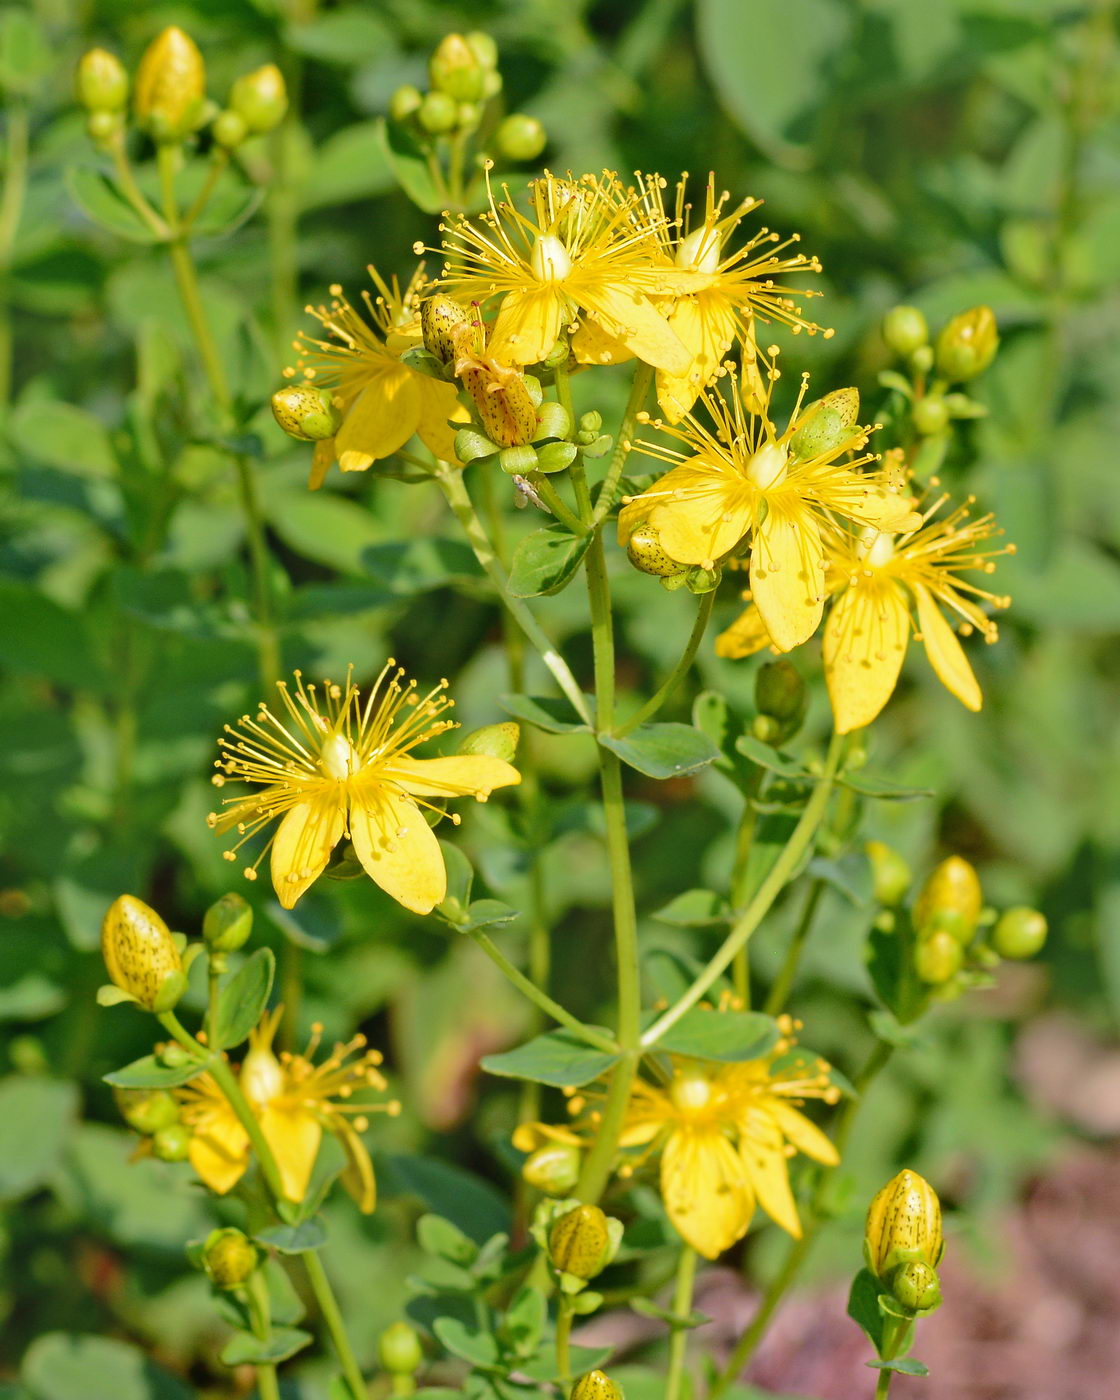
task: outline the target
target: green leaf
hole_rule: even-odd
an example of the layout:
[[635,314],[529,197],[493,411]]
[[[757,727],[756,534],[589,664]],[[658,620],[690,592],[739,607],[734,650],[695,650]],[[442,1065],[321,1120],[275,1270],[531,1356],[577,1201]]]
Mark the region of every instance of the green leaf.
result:
[[492,899],[481,899],[471,903],[467,910],[465,919],[457,925],[460,930],[466,932],[487,927],[509,923],[520,916],[520,911],[498,900]]
[[533,531],[521,540],[514,552],[508,583],[509,592],[514,596],[524,598],[559,593],[575,575],[590,545],[591,534],[576,535],[558,522]]
[[589,1046],[568,1030],[558,1030],[537,1037],[511,1051],[487,1056],[482,1059],[481,1068],[497,1076],[525,1079],[558,1087],[580,1087],[600,1077],[618,1061],[619,1055],[601,1051]]
[[424,213],[437,214],[446,202],[446,197],[435,185],[424,152],[410,130],[402,124],[383,119],[380,125],[380,138],[386,155],[398,182],[406,194]]
[[324,13],[307,22],[289,24],[285,30],[286,41],[292,49],[322,62],[347,67],[359,66],[383,56],[393,45],[393,33],[377,15],[362,5],[352,5]]
[[269,947],[261,947],[256,950],[220,990],[213,1034],[213,1050],[222,1050],[234,1047],[242,1043],[257,1024],[267,1004],[275,973],[275,956]]
[[509,1226],[509,1207],[504,1197],[488,1182],[461,1167],[435,1158],[406,1154],[393,1154],[380,1163],[379,1171],[384,1195],[415,1195],[431,1210],[459,1226],[472,1240],[481,1245]]
[[859,794],[881,800],[906,801],[931,798],[935,795],[932,789],[903,787],[871,774],[845,772],[838,777],[837,782],[842,785]]
[[692,1329],[703,1325],[713,1320],[706,1314],[693,1309],[686,1317],[675,1313],[671,1309],[663,1307],[649,1299],[638,1297],[630,1300],[629,1305],[632,1310],[640,1315],[656,1319],[664,1322],[673,1330]]
[[770,746],[749,733],[744,733],[737,738],[734,746],[737,752],[759,766],[790,779],[803,780],[811,776],[805,768],[795,760]]
[[929,1375],[929,1369],[925,1364],[913,1358],[901,1358],[890,1360],[877,1360],[864,1363],[869,1367],[876,1369],[891,1371],[907,1375],[922,1377]]
[[120,1069],[103,1076],[104,1082],[119,1088],[130,1089],[144,1089],[171,1088],[188,1082],[205,1071],[206,1063],[193,1062],[173,1067],[162,1064],[155,1055],[147,1055]]
[[29,9],[13,6],[0,13],[0,89],[12,94],[31,94],[56,61],[54,52],[44,30]]
[[101,689],[102,674],[91,655],[85,618],[60,606],[27,582],[13,578],[0,580],[0,663],[17,674],[28,674],[79,690]]
[[27,457],[69,474],[94,478],[114,478],[118,471],[117,457],[111,445],[108,430],[100,419],[80,407],[62,402],[32,399],[22,403],[11,417],[11,433],[16,444]]
[[517,694],[505,694],[498,697],[498,703],[508,714],[545,732],[554,734],[580,732],[590,732],[588,726],[575,713],[567,699],[556,697],[535,697]]
[[302,203],[304,210],[331,206],[363,199],[382,193],[394,185],[393,172],[380,137],[380,120],[371,120],[353,124],[335,132],[316,148],[313,170],[302,189]]
[[66,183],[72,199],[92,222],[119,236],[134,242],[148,244],[159,241],[157,236],[127,201],[111,178],[101,171],[88,166],[75,166],[66,171]]
[[430,1213],[421,1216],[416,1225],[417,1240],[424,1251],[462,1267],[468,1267],[477,1259],[479,1251],[477,1244],[452,1222],[439,1215]]
[[499,1361],[499,1351],[497,1342],[491,1334],[469,1328],[456,1317],[437,1317],[432,1327],[438,1339],[449,1352],[483,1369],[495,1369]]
[[229,1367],[248,1365],[276,1364],[289,1359],[310,1344],[313,1339],[311,1334],[301,1329],[289,1327],[273,1328],[268,1339],[259,1339],[252,1332],[238,1331],[223,1348],[220,1354],[221,1363]]
[[681,927],[704,927],[727,923],[731,916],[730,905],[724,897],[712,891],[697,888],[688,890],[676,896],[652,915],[660,922]]
[[884,1320],[878,1304],[878,1296],[882,1286],[868,1268],[863,1268],[854,1277],[849,1294],[847,1313],[862,1329],[878,1352],[883,1347]]
[[[779,1027],[774,1019],[759,1012],[716,1011],[701,1007],[692,1007],[657,1042],[657,1049],[678,1054],[731,1063],[754,1059],[767,1053],[779,1039]],[[650,1025],[656,1020],[656,1012],[649,1015]]]
[[0,1081],[0,1201],[14,1201],[41,1186],[52,1173],[65,1147],[76,1120],[79,1104],[77,1087],[69,1082],[38,1076],[12,1075]]
[[503,1332],[516,1352],[522,1356],[532,1355],[539,1346],[547,1317],[547,1303],[544,1295],[539,1289],[528,1286],[524,1286],[518,1290],[506,1311],[502,1327]]
[[116,1339],[72,1333],[52,1332],[38,1337],[27,1350],[21,1368],[21,1379],[37,1400],[190,1400],[191,1392],[180,1380],[155,1364],[139,1349]]
[[[571,1368],[574,1374],[582,1374],[601,1367],[612,1355],[613,1347],[588,1347],[573,1345],[570,1349]],[[548,1347],[531,1360],[518,1367],[531,1380],[542,1382],[554,1382],[559,1379],[554,1348]]]
[[255,1232],[254,1238],[284,1254],[298,1254],[306,1251],[320,1249],[327,1241],[327,1230],[325,1225],[318,1217],[304,1220],[297,1224],[280,1224]]
[[691,725],[673,722],[642,725],[625,736],[601,735],[600,742],[631,767],[651,778],[666,779],[685,776],[699,770],[720,757],[719,750],[705,734]]

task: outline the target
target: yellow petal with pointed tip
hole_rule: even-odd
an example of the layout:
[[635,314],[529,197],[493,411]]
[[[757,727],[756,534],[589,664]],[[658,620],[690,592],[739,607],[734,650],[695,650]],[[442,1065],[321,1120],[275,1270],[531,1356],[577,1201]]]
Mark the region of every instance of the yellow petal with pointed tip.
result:
[[818,1127],[802,1114],[778,1098],[773,1096],[767,1104],[767,1110],[776,1122],[787,1140],[802,1153],[825,1165],[837,1165],[840,1159],[835,1145]]
[[240,1179],[249,1164],[249,1138],[231,1109],[221,1110],[216,1108],[207,1114],[205,1120],[193,1129],[188,1151],[189,1161],[201,1180],[217,1194],[226,1194]]
[[910,619],[905,596],[897,583],[886,578],[848,585],[834,604],[823,635],[824,672],[837,732],[843,735],[870,724],[885,706],[895,688],[909,641]]
[[775,647],[784,652],[790,651],[813,635],[822,617],[825,592],[824,555],[818,527],[808,515],[790,516],[773,503],[766,518],[756,531],[751,553],[750,578],[752,596]]
[[751,1112],[743,1127],[740,1145],[740,1154],[749,1180],[761,1207],[777,1224],[795,1238],[800,1238],[802,1233],[799,1217],[789,1184],[788,1163],[782,1130],[766,1110]]
[[741,1160],[729,1141],[718,1128],[683,1127],[672,1135],[663,1150],[661,1164],[661,1193],[670,1220],[687,1243],[708,1259],[714,1259],[746,1233],[753,1212],[754,1200]]
[[301,1108],[285,1105],[266,1107],[260,1116],[261,1130],[276,1159],[280,1172],[284,1193],[289,1200],[296,1202],[302,1201],[306,1194],[322,1137],[322,1127],[317,1117]]
[[397,797],[375,784],[369,784],[365,790],[358,788],[353,793],[350,820],[351,836],[358,859],[372,880],[404,907],[419,914],[428,914],[446,896],[446,871],[437,838],[418,807],[409,798]]
[[333,1115],[331,1129],[343,1148],[348,1162],[340,1178],[343,1185],[363,1213],[370,1214],[375,1209],[377,1197],[375,1176],[369,1153],[360,1137],[348,1120],[341,1115]]
[[918,607],[919,626],[927,655],[939,679],[969,710],[978,711],[982,708],[982,692],[956,635],[942,614],[934,598],[923,585],[912,585]]
[[914,510],[912,499],[890,490],[877,481],[862,489],[857,504],[853,505],[850,511],[851,518],[862,523],[872,524],[881,531],[893,533],[903,533],[919,528],[922,523],[922,516]]
[[420,415],[420,396],[415,373],[404,366],[389,366],[377,371],[356,398],[334,440],[341,471],[366,470],[373,461],[389,457],[406,443],[416,431]]
[[729,659],[742,659],[772,645],[772,640],[757,608],[752,604],[725,630],[715,639],[715,651],[717,655]]
[[[672,559],[686,565],[707,565],[735,548],[750,529],[753,518],[753,496],[738,476],[698,457],[688,464],[671,469],[632,505],[634,515],[627,518],[637,524],[637,518],[647,518],[658,534],[660,546]],[[643,517],[640,502],[646,503]]]
[[290,910],[307,889],[322,873],[345,828],[345,809],[340,787],[332,784],[321,793],[291,808],[279,824],[271,851],[271,878],[281,905]]
[[664,318],[644,295],[632,288],[597,285],[593,286],[574,285],[569,288],[573,298],[609,337],[617,338],[640,359],[656,368],[679,374],[688,373],[690,354]]
[[309,475],[308,488],[313,491],[321,488],[325,479],[330,466],[336,459],[335,439],[331,438],[315,443]]
[[495,359],[518,365],[532,364],[544,358],[552,350],[566,319],[570,317],[567,300],[555,285],[543,285],[529,290],[516,290],[507,293],[503,300],[491,333],[488,351]]
[[517,770],[506,761],[486,755],[462,755],[432,759],[412,759],[405,757],[395,759],[381,769],[381,776],[398,784],[413,796],[440,797],[468,795],[485,797],[496,788],[520,783],[521,777]]

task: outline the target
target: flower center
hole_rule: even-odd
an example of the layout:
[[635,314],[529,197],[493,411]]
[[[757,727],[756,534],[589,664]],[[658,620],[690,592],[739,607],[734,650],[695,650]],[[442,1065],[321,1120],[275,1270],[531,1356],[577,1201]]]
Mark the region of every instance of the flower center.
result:
[[860,545],[860,552],[866,565],[874,569],[883,568],[894,556],[894,546],[891,534],[884,532],[870,530],[865,532]]
[[268,1048],[261,1047],[249,1050],[244,1060],[240,1075],[241,1087],[254,1107],[263,1108],[275,1099],[283,1089],[284,1081],[283,1071],[275,1055]]
[[762,491],[778,485],[786,476],[787,450],[777,443],[766,443],[752,455],[746,467],[746,477]]
[[687,1071],[675,1075],[670,1090],[670,1096],[674,1106],[684,1114],[691,1115],[701,1113],[708,1105],[712,1096],[712,1088],[710,1080],[700,1071]]
[[713,274],[718,271],[720,260],[720,239],[715,230],[706,224],[695,229],[682,240],[677,249],[675,257],[676,266],[709,274]]
[[540,234],[537,239],[531,254],[531,267],[534,274],[540,281],[558,281],[568,277],[572,269],[572,262],[567,249],[561,239],[554,234]]
[[328,736],[322,743],[320,753],[320,767],[327,776],[338,781],[344,781],[357,772],[360,766],[360,759],[354,747],[345,736],[336,732]]

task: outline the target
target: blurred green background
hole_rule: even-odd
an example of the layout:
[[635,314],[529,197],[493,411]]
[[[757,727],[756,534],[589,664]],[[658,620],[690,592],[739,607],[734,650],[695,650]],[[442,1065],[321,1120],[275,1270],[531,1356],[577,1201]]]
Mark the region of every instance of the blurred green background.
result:
[[[189,931],[234,875],[205,823],[215,733],[259,697],[237,497],[162,253],[96,228],[71,199],[68,170],[98,164],[70,95],[77,56],[100,43],[133,64],[160,27],[180,23],[202,46],[216,97],[244,70],[276,60],[295,94],[299,116],[252,154],[255,175],[272,180],[260,209],[230,236],[198,243],[207,306],[255,432],[288,666],[373,675],[391,652],[424,684],[449,675],[467,726],[495,721],[507,682],[495,603],[435,495],[368,473],[305,492],[308,455],[277,432],[266,409],[305,299],[320,301],[333,280],[358,293],[367,263],[408,276],[413,241],[436,232],[396,189],[375,129],[395,86],[423,78],[427,52],[451,29],[488,28],[499,42],[507,106],[542,118],[551,169],[716,173],[717,186],[766,198],[765,220],[822,257],[827,300],[811,308],[835,338],[775,337],[822,390],[856,382],[874,413],[882,313],[901,300],[922,306],[935,326],[978,301],[996,310],[1004,345],[975,392],[992,411],[956,441],[941,476],[997,512],[1019,551],[999,572],[1014,600],[997,647],[971,649],[988,702],[978,718],[958,707],[916,655],[873,740],[876,772],[937,789],[937,801],[869,809],[863,830],[896,843],[921,871],[947,850],[975,860],[993,903],[1036,902],[1052,920],[1045,962],[958,1006],[869,1100],[852,1155],[851,1216],[815,1260],[821,1275],[857,1266],[860,1204],[906,1154],[961,1212],[960,1249],[990,1256],[997,1213],[1079,1133],[1117,1131],[1120,1111],[1073,1123],[1009,1076],[1014,1041],[1032,1022],[1065,1017],[1106,1041],[1120,1016],[1120,727],[1116,725],[1120,613],[1120,475],[1115,468],[1120,367],[1120,90],[1116,6],[1055,0],[517,0],[489,3],[200,0],[178,4],[46,0],[3,9],[0,73],[7,150],[21,111],[30,117],[30,181],[18,222],[0,216],[0,295],[12,366],[0,433],[0,665],[2,872],[0,876],[0,1198],[8,1210],[0,1288],[0,1395],[77,1400],[54,1332],[103,1333],[138,1344],[167,1370],[142,1372],[132,1351],[79,1352],[78,1377],[100,1366],[115,1400],[241,1393],[214,1359],[224,1330],[181,1248],[220,1218],[182,1166],[127,1162],[132,1143],[99,1076],[149,1048],[145,1017],[97,1008],[99,919],[114,895],[131,890]],[[511,1170],[498,1149],[517,1108],[508,1084],[477,1082],[477,1058],[528,1031],[529,1013],[475,950],[402,913],[368,884],[321,883],[291,916],[237,877],[268,937],[304,988],[297,1015],[343,1037],[359,1026],[386,1050],[407,1111],[374,1131],[387,1205],[366,1222],[344,1201],[331,1211],[333,1268],[365,1362],[380,1328],[399,1314],[414,1256],[410,1225],[423,1202],[482,1232],[503,1223]],[[541,851],[559,995],[592,1016],[609,1014],[607,872],[588,786],[594,758],[579,739],[535,739],[554,825]],[[686,887],[726,880],[737,799],[715,774],[688,784],[635,783],[639,900],[649,912]],[[850,1070],[866,1052],[865,910],[830,893],[796,1003],[811,1044]],[[666,595],[614,554],[623,624],[623,690],[642,697],[674,660],[691,620],[687,595]],[[528,857],[511,836],[515,804],[497,801],[466,818],[459,839],[492,894],[525,906]],[[583,678],[591,669],[578,589],[541,608]],[[719,662],[704,648],[702,679],[749,709],[755,663]],[[773,972],[793,905],[788,900],[757,940],[760,976]],[[796,658],[815,686],[810,737],[828,724],[815,643]],[[312,1355],[285,1393],[320,1400],[324,1361]],[[776,1256],[772,1230],[745,1245],[747,1268],[764,1273]],[[625,380],[576,392],[608,412],[621,406]],[[649,920],[648,942],[672,947],[678,933]],[[847,856],[853,886],[867,892],[862,860]],[[501,941],[516,954],[525,932],[513,924]],[[735,615],[731,589],[716,622]]]

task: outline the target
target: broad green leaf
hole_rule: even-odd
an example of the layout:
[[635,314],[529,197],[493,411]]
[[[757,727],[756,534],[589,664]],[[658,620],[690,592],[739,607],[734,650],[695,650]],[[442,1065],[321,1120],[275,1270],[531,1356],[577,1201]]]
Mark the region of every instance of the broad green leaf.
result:
[[159,241],[157,236],[119,191],[115,183],[102,171],[86,166],[74,166],[66,172],[66,181],[71,197],[91,221],[119,236],[134,242],[149,244]]
[[416,1224],[417,1239],[422,1249],[427,1253],[446,1260],[461,1267],[468,1267],[477,1259],[479,1251],[477,1244],[456,1225],[441,1216],[429,1213],[420,1217]]
[[520,1356],[531,1356],[539,1346],[547,1317],[547,1303],[544,1295],[538,1288],[524,1286],[518,1290],[506,1311],[502,1330]]
[[630,766],[649,777],[662,780],[690,775],[720,757],[719,751],[706,735],[691,725],[669,722],[642,725],[623,737],[600,735],[600,742]]
[[558,1087],[580,1087],[601,1076],[618,1061],[619,1056],[590,1047],[568,1030],[558,1030],[537,1037],[514,1050],[484,1057],[480,1066],[489,1073],[500,1076],[525,1079]]
[[140,1349],[113,1338],[62,1332],[51,1332],[38,1337],[30,1345],[21,1365],[21,1379],[37,1400],[190,1400],[191,1392],[183,1382],[157,1365]]
[[275,956],[269,947],[261,947],[256,950],[220,989],[217,1014],[215,1019],[213,1049],[220,1050],[232,1048],[242,1043],[257,1024],[267,1004],[275,973]]
[[0,1081],[0,1201],[14,1201],[41,1186],[54,1171],[76,1120],[79,1104],[77,1087],[69,1082],[38,1076],[11,1075]]
[[508,583],[509,592],[514,596],[524,598],[559,593],[575,575],[589,547],[591,535],[576,536],[559,522],[534,530],[521,541],[514,552]]
[[379,1175],[383,1196],[410,1195],[418,1197],[429,1209],[459,1226],[472,1240],[481,1245],[509,1226],[509,1207],[504,1197],[487,1181],[452,1163],[433,1158],[407,1154],[396,1154],[379,1160]]
[[246,1365],[276,1364],[292,1357],[308,1345],[313,1339],[311,1334],[301,1329],[289,1327],[275,1327],[264,1341],[248,1331],[240,1331],[224,1346],[220,1354],[220,1359],[224,1365],[231,1367]]
[[[662,1035],[657,1044],[658,1050],[729,1063],[751,1060],[766,1054],[776,1044],[780,1034],[776,1020],[759,1012],[731,1011],[721,1012],[702,1007],[693,1007]],[[656,1020],[656,1013],[650,1013],[650,1023]]]
[[207,1065],[193,1062],[180,1066],[171,1067],[163,1064],[152,1054],[139,1059],[124,1067],[103,1076],[105,1082],[119,1088],[130,1089],[142,1089],[171,1088],[188,1082],[205,1071]]
[[505,694],[498,697],[498,703],[508,714],[545,732],[555,734],[579,732],[589,732],[589,728],[575,713],[567,699],[556,697],[535,697],[517,694]]
[[838,779],[838,783],[861,795],[888,801],[907,801],[932,798],[936,794],[930,789],[904,787],[872,774],[844,772]]
[[80,476],[111,478],[117,475],[118,466],[107,429],[100,419],[78,406],[62,402],[32,399],[24,401],[12,415],[10,431],[17,446],[27,457],[67,473]]
[[380,138],[386,155],[398,182],[408,197],[424,212],[430,214],[439,213],[447,198],[435,186],[425,155],[409,129],[402,124],[387,120],[380,122]]
[[660,922],[680,927],[704,927],[726,923],[730,918],[731,910],[727,900],[716,892],[698,888],[688,890],[676,896],[652,915]]
[[492,899],[482,899],[472,902],[466,912],[465,919],[457,926],[464,932],[491,926],[509,923],[520,916],[520,911],[498,900]]
[[266,493],[264,506],[269,522],[286,545],[305,558],[350,574],[360,575],[365,572],[366,554],[380,543],[384,536],[383,528],[371,513],[354,502],[325,492],[313,493],[301,489]]
[[734,746],[737,752],[759,766],[789,779],[803,779],[809,776],[806,769],[795,760],[775,749],[748,732],[737,737]]
[[471,1329],[455,1317],[438,1317],[434,1324],[434,1330],[438,1339],[449,1352],[483,1369],[496,1368],[499,1360],[499,1351],[496,1339],[489,1333]]
[[890,1360],[878,1360],[867,1362],[867,1366],[875,1369],[891,1371],[907,1375],[922,1377],[929,1375],[929,1369],[925,1364],[913,1358],[901,1358]]
[[447,873],[447,893],[438,911],[454,923],[459,923],[466,917],[474,878],[474,870],[469,860],[456,844],[440,840],[439,844],[442,852]]
[[0,90],[5,90],[10,94],[31,94],[56,61],[51,45],[35,14],[28,8],[11,6],[0,15]]
[[669,1308],[663,1307],[649,1299],[639,1297],[631,1299],[629,1305],[633,1311],[640,1315],[657,1319],[667,1324],[672,1330],[693,1329],[712,1321],[711,1316],[693,1309],[686,1317],[675,1313]]
[[[570,1347],[570,1360],[573,1373],[580,1374],[602,1367],[612,1354],[614,1347],[589,1347],[574,1345]],[[555,1382],[559,1380],[554,1347],[546,1347],[533,1359],[517,1367],[531,1380],[543,1382]]]
[[44,678],[78,690],[101,690],[104,683],[103,673],[91,654],[85,618],[63,608],[25,581],[12,578],[0,580],[0,662],[11,672]]
[[319,1218],[311,1218],[294,1225],[280,1224],[255,1232],[254,1238],[284,1254],[297,1254],[321,1248],[327,1241],[327,1228]]
[[316,148],[313,170],[302,191],[302,203],[305,210],[347,203],[377,195],[392,187],[393,172],[380,137],[380,120],[372,120],[353,124],[335,132]]
[[285,31],[286,41],[293,50],[325,63],[348,67],[364,64],[382,55],[393,43],[393,33],[374,11],[360,5],[352,5],[325,12],[306,22],[289,24]]
[[878,1298],[881,1288],[879,1281],[867,1268],[862,1268],[854,1277],[849,1294],[847,1313],[863,1330],[877,1351],[881,1350],[883,1342],[884,1320],[878,1304]]

